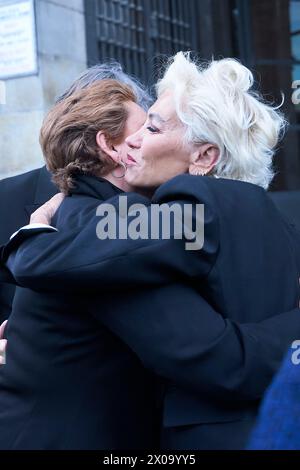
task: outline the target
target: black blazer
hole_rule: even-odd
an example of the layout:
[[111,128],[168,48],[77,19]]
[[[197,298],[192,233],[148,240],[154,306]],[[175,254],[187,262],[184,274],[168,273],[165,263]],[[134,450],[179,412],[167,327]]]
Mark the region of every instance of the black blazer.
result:
[[[16,176],[5,179],[0,181],[0,244],[6,243],[11,235],[20,227],[29,223],[30,216],[39,206],[43,204],[57,192],[57,189],[51,181],[50,174],[45,167]],[[0,323],[9,317],[15,290],[14,286],[0,281]]]
[[[102,309],[102,295],[92,296],[77,293],[75,288],[72,293],[62,293],[57,295],[45,294],[17,287],[12,311],[6,330],[8,342],[6,362],[0,369],[0,449],[144,449],[157,447],[158,429],[155,382],[154,377],[144,369],[135,354],[116,336],[97,320],[97,315]],[[59,212],[57,223],[61,230],[83,227],[94,213],[100,201],[121,192],[104,180],[82,177],[72,197],[66,198]]]
[[[254,185],[234,181],[184,175],[173,179],[157,190],[152,201],[156,203],[187,202],[205,203],[205,240],[203,248],[199,252],[185,250],[185,240],[172,239],[146,240],[99,240],[96,236],[97,218],[92,215],[87,226],[56,233],[40,234],[25,241],[9,258],[8,265],[17,281],[24,286],[47,291],[78,291],[96,293],[101,289],[102,309],[98,311],[97,318],[126,342],[138,355],[146,366],[168,379],[165,387],[163,427],[164,446],[171,448],[243,448],[256,415],[258,404],[290,343],[300,335],[299,296],[299,238],[283,220],[264,190]],[[23,241],[21,234],[2,251],[4,258]],[[147,200],[135,194],[129,194],[127,203],[140,202],[147,204]],[[199,293],[214,306],[215,311],[206,303]],[[109,201],[118,206],[116,198]]]
[[289,220],[291,224],[295,225],[298,231],[300,230],[300,190],[296,191],[283,191],[269,192],[269,196],[273,201],[276,206],[287,220]]

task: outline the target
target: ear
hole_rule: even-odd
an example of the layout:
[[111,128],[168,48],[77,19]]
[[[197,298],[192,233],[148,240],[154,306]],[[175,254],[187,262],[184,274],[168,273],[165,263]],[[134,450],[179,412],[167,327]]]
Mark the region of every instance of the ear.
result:
[[210,143],[206,143],[199,146],[198,145],[196,150],[192,154],[191,161],[189,167],[189,173],[195,175],[200,175],[205,176],[203,175],[209,174],[216,164],[218,160],[220,153],[219,148],[215,145]]
[[109,142],[103,131],[99,131],[96,135],[96,142],[99,148],[113,160],[114,162],[119,163],[119,157],[118,152],[114,149],[113,145]]

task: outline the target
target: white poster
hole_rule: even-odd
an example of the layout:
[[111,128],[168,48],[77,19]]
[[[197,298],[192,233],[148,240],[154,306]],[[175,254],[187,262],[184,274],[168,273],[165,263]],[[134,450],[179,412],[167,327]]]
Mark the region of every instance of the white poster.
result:
[[27,75],[36,74],[38,69],[37,64],[37,56],[36,35],[35,22],[34,5],[33,0],[23,0],[7,3],[0,2],[0,79],[4,79]]

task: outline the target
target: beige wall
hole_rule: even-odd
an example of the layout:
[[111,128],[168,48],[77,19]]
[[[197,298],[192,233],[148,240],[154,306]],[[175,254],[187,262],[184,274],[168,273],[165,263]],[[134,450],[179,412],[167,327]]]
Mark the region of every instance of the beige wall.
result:
[[5,81],[6,95],[6,104],[0,104],[0,178],[17,174],[43,165],[43,160],[38,141],[39,131],[44,114],[55,99],[86,67],[86,51],[83,0],[36,0],[36,15],[39,71],[37,76],[30,76],[22,78],[10,79]]

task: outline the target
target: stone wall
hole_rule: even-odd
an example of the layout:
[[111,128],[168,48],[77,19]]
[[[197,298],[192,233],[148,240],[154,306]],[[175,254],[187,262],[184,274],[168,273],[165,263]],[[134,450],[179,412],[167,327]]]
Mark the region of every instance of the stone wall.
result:
[[0,104],[0,178],[17,174],[43,165],[43,159],[38,141],[40,126],[45,113],[53,103],[55,99],[86,67],[86,51],[85,28],[83,0],[36,0],[36,14],[39,75],[6,80],[6,105]]

